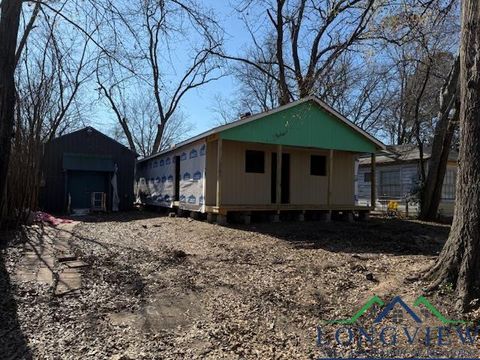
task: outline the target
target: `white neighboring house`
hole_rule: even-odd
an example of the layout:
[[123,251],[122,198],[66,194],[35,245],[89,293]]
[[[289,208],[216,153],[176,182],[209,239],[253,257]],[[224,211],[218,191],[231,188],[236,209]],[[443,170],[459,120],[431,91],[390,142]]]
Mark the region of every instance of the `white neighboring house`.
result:
[[[406,144],[407,145],[389,146],[386,149],[391,153],[381,153],[376,155],[376,194],[377,198],[376,205],[377,210],[386,210],[387,203],[391,200],[398,200],[401,211],[405,211],[405,207],[408,199],[410,199],[408,206],[409,214],[416,214],[418,211],[418,201],[415,201],[415,193],[418,188],[420,176],[420,158],[419,151],[416,145]],[[441,202],[439,208],[439,213],[444,216],[453,216],[458,153],[452,151],[449,156],[448,163],[443,185]],[[371,187],[371,158],[368,156],[359,158],[358,181],[358,201],[359,205],[370,205]],[[428,173],[428,163],[431,156],[431,149],[427,147],[424,151],[424,160],[426,163],[426,169]]]

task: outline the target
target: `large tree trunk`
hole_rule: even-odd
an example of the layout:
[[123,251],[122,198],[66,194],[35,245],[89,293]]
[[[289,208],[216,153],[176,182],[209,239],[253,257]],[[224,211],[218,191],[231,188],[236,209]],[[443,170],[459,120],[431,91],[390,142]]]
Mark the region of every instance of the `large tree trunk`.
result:
[[467,310],[472,299],[478,296],[480,287],[480,172],[479,168],[480,158],[480,51],[480,2],[476,0],[464,0],[462,14],[462,29],[460,59],[460,146],[456,196],[456,203],[452,227],[448,240],[435,265],[428,275],[433,280],[432,289],[442,283],[453,283],[458,298],[457,307],[462,310]]
[[457,106],[455,118],[449,120],[446,132],[443,139],[443,145],[436,169],[436,174],[433,185],[431,185],[431,193],[429,201],[429,207],[425,209],[425,215],[420,217],[422,220],[435,220],[438,216],[438,211],[441,199],[443,184],[447,168],[448,161],[450,153],[453,136],[458,125],[458,119],[459,105]]
[[163,135],[165,126],[163,122],[157,125],[157,131],[156,135],[152,149],[152,154],[154,154],[160,151],[161,149],[161,142]]
[[11,147],[12,135],[14,123],[15,95],[15,85],[14,78],[16,58],[16,53],[17,39],[22,0],[1,0],[1,7],[0,30],[0,223],[2,222],[3,212],[6,190],[6,184]]
[[[453,135],[455,129],[456,119],[453,122],[449,117],[449,113],[454,106],[458,95],[458,80],[460,69],[460,61],[458,56],[453,65],[449,75],[441,91],[440,98],[440,107],[438,115],[438,121],[436,126],[431,155],[426,182],[421,195],[421,207],[420,218],[424,220],[432,220],[436,219],[441,196],[441,192]],[[455,116],[458,117],[458,107]]]

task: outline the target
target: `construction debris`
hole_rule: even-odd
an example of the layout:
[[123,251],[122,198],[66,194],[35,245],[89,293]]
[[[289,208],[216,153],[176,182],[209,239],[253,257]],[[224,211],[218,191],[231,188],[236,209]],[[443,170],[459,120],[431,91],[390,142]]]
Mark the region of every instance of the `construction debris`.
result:
[[54,226],[60,225],[58,224],[72,223],[72,220],[69,219],[59,218],[45,212],[40,211],[36,211],[38,212],[35,212],[33,217],[34,221],[39,222],[41,222]]

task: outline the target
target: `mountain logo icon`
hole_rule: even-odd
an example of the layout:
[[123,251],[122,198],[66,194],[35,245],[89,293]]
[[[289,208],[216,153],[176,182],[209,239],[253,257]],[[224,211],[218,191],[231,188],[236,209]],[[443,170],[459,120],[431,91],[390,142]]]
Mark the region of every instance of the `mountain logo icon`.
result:
[[[356,323],[358,319],[370,310],[372,313],[377,307],[381,308],[375,317],[373,323],[377,324],[381,323],[384,319],[390,315],[393,315],[393,319],[398,322],[400,316],[402,319],[404,311],[409,317],[419,324],[423,323],[422,316],[417,314],[412,308],[416,308],[426,318],[430,316],[435,318],[445,325],[457,325],[466,324],[466,322],[461,320],[451,320],[446,317],[423,296],[419,296],[415,301],[411,307],[399,296],[394,297],[390,302],[386,303],[376,295],[371,298],[351,317],[347,319],[338,319],[326,322],[329,324],[335,324],[350,325]],[[424,306],[423,310],[420,306]]]

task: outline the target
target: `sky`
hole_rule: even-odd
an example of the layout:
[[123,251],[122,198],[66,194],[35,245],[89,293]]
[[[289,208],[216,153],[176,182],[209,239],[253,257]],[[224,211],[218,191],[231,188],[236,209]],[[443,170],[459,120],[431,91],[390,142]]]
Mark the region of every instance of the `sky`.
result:
[[[218,117],[213,110],[217,103],[216,97],[220,95],[225,98],[234,97],[235,93],[238,89],[238,84],[233,76],[225,76],[220,79],[192,90],[185,94],[180,103],[180,110],[190,124],[192,124],[192,131],[185,137],[190,137],[207,130],[218,125]],[[204,7],[213,9],[216,14],[216,18],[224,30],[224,41],[223,46],[226,52],[230,54],[241,54],[241,49],[244,49],[249,42],[250,38],[244,28],[243,23],[231,5],[229,1],[219,0],[203,0]],[[88,123],[100,130],[112,134],[116,121],[110,109],[102,104],[97,104],[94,109],[93,114]],[[179,68],[188,64],[179,63]]]
[[[232,101],[239,98],[240,86],[239,80],[232,76],[226,76],[220,79],[191,90],[182,98],[178,109],[189,125],[192,130],[184,135],[185,139],[217,126],[220,120],[219,114],[215,112],[219,97]],[[213,10],[215,18],[223,30],[222,50],[229,55],[242,56],[251,45],[252,40],[239,14],[234,8],[233,4],[238,5],[243,0],[197,0],[204,8]],[[194,44],[198,45],[194,31],[184,31],[184,37],[177,32],[172,35],[169,42],[164,40],[160,53],[163,57],[160,69],[162,73],[162,86],[173,89],[185,71],[190,65],[193,54],[188,51]],[[115,130],[120,129],[117,120],[111,108],[105,100],[99,99],[98,85],[93,75],[82,87],[82,94],[80,98],[80,109],[85,109],[82,126],[90,125],[111,136],[115,136]],[[259,6],[248,7],[248,18],[254,27],[253,31],[263,34],[271,27],[264,8]],[[136,54],[135,42],[130,32],[111,32],[119,37],[129,55]],[[143,82],[143,90],[136,86],[129,86],[125,91],[128,103],[142,98],[142,90],[145,98],[147,86]],[[127,14],[136,14],[135,2],[131,0],[118,0],[118,2],[129,8]],[[364,55],[378,60],[381,54],[370,51],[358,57],[363,65],[364,61]],[[135,31],[142,32],[142,21],[130,23],[136,25]],[[66,45],[75,49],[75,40],[67,38]],[[104,80],[107,85],[116,81],[109,78],[110,74],[106,73]],[[151,70],[147,65],[144,69],[140,69],[139,73],[143,75]],[[302,37],[308,37],[310,29],[306,27]],[[110,38],[107,36],[102,39],[108,47]],[[85,22],[87,29],[90,19],[81,17]],[[129,78],[119,71],[118,78]],[[177,18],[172,17],[172,23],[179,24]],[[341,29],[345,29],[345,23],[340,20]],[[142,62],[138,61],[135,65],[145,66]],[[162,51],[171,45],[171,51]],[[76,14],[74,5],[71,16]],[[141,57],[133,56],[134,61]],[[95,48],[92,57],[96,55]],[[301,38],[306,42],[310,40]],[[79,44],[83,41],[81,37]]]

